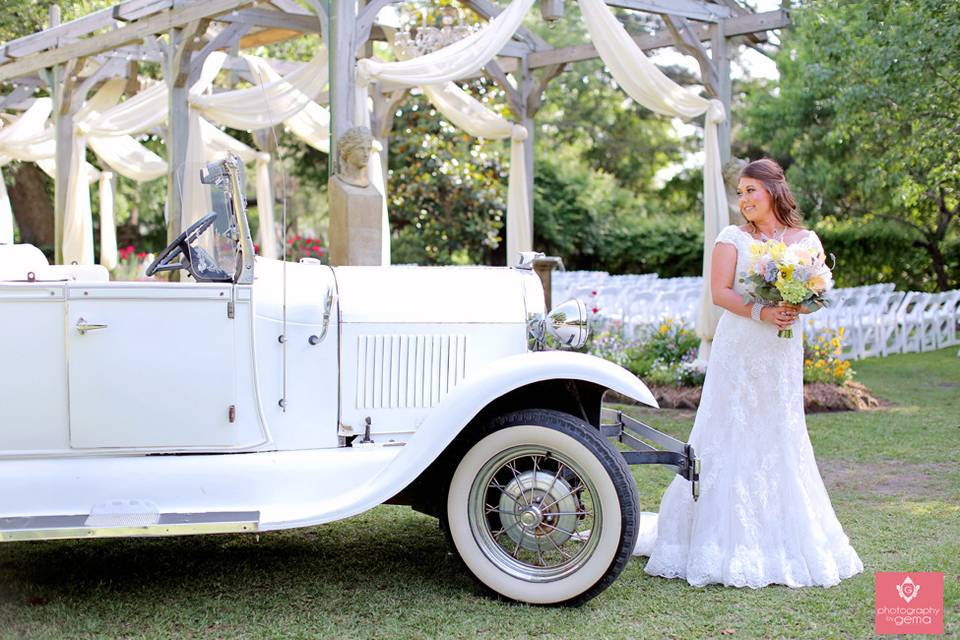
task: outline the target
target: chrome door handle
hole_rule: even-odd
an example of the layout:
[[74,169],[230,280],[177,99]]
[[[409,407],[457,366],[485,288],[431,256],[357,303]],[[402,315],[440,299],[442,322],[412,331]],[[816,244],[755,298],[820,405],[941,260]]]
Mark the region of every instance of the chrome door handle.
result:
[[108,327],[108,324],[89,323],[82,317],[78,319],[76,326],[78,332],[82,335],[89,331],[104,329]]

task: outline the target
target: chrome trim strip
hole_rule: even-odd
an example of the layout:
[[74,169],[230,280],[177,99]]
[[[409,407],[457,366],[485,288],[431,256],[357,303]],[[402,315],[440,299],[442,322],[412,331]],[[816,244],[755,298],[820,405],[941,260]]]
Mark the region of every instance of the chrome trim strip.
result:
[[152,537],[222,533],[259,532],[260,511],[246,512],[169,513],[161,514],[157,524],[138,526],[95,527],[83,526],[89,515],[41,516],[10,518],[0,518],[0,542],[86,538],[137,537]]

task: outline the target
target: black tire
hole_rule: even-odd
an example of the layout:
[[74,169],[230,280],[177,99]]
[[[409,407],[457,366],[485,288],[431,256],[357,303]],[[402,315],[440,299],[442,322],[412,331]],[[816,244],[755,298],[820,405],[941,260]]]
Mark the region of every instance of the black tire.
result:
[[639,516],[638,497],[635,482],[621,454],[592,425],[566,413],[542,409],[527,409],[499,416],[480,428],[466,445],[450,479],[441,525],[468,570],[486,589],[505,599],[541,605],[579,605],[605,590],[625,568],[637,541]]

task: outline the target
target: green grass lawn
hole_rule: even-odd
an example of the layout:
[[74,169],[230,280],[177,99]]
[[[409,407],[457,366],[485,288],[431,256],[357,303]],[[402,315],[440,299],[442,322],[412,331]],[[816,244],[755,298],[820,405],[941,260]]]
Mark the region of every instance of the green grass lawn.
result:
[[[773,587],[756,590],[714,587],[695,588],[682,581],[653,578],[643,572],[644,559],[634,560],[610,589],[580,608],[544,608],[500,603],[482,596],[446,545],[435,520],[402,507],[383,507],[340,523],[292,532],[160,539],[41,542],[0,545],[0,637],[51,638],[75,637],[184,638],[528,638],[873,638],[874,571],[945,571],[946,637],[960,637],[960,372],[955,348],[933,353],[894,356],[855,364],[859,379],[891,405],[875,412],[812,415],[807,418],[811,437],[837,513],[865,565],[865,572],[828,590]],[[662,469],[636,468],[643,509],[654,510],[671,474]],[[656,426],[685,438],[692,424],[693,412],[632,410]]]

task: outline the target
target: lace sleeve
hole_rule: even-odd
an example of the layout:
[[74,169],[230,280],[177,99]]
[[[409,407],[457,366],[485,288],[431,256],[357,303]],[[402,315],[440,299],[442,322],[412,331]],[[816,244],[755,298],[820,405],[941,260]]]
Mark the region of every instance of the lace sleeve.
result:
[[736,245],[736,235],[738,231],[737,227],[734,225],[729,225],[721,230],[715,240],[715,244],[721,242]]

